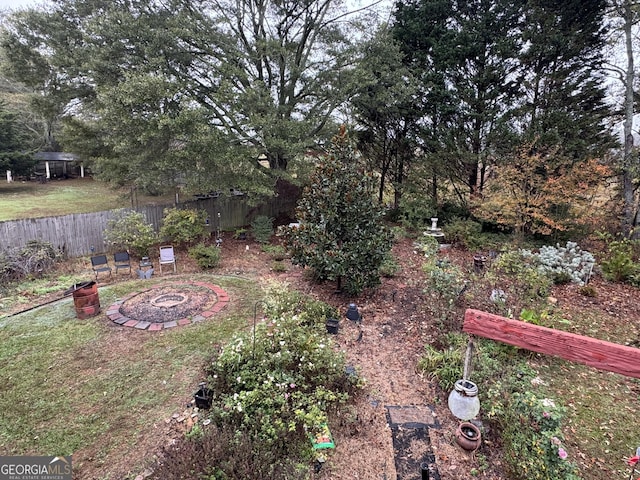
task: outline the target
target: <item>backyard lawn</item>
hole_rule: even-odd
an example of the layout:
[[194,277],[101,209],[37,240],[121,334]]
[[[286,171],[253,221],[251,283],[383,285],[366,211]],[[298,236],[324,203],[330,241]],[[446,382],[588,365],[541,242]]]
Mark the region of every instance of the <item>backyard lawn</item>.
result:
[[[254,282],[238,278],[209,276],[206,280],[215,282],[229,292],[232,299],[228,307],[208,321],[159,333],[121,327],[105,318],[104,311],[116,299],[141,287],[140,281],[129,281],[99,288],[99,294],[103,312],[98,316],[85,320],[76,319],[73,300],[69,298],[17,315],[0,319],[0,382],[3,386],[3,394],[0,398],[0,454],[73,455],[75,478],[123,478],[122,474],[143,470],[151,459],[142,454],[170,440],[168,419],[191,399],[204,375],[202,368],[217,344],[222,343],[234,332],[247,327],[261,290]],[[190,280],[197,281],[199,276],[191,276]]]
[[[104,183],[90,178],[55,180],[42,184],[34,181],[6,183],[0,181],[0,221],[28,218],[34,218],[63,215],[78,213],[88,213],[131,206],[131,193],[129,189],[114,190]],[[135,199],[139,205],[169,203],[173,201],[173,195],[158,197],[152,197],[138,194]]]

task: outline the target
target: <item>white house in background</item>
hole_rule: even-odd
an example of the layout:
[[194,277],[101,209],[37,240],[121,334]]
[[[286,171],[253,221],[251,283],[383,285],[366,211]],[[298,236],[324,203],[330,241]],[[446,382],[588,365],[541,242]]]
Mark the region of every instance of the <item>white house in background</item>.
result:
[[47,179],[54,178],[85,177],[84,161],[78,155],[64,152],[37,152],[34,156],[38,162],[34,168],[35,176],[40,176],[44,175]]

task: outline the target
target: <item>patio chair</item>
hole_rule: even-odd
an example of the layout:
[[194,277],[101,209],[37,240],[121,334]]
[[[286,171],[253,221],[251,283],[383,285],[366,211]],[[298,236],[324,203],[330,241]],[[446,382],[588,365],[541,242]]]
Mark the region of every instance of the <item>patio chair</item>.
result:
[[96,281],[100,273],[108,273],[111,278],[112,270],[108,263],[107,256],[103,254],[104,255],[97,255],[91,257],[91,262],[93,270],[96,276]]
[[116,252],[114,255],[114,259],[115,271],[117,275],[120,269],[127,269],[129,274],[131,273],[131,263],[129,253],[125,251],[121,252]]
[[159,263],[161,276],[163,273],[163,268],[162,270],[163,265],[173,265],[173,269],[174,273],[177,273],[177,268],[175,255],[173,246],[160,246],[160,258]]

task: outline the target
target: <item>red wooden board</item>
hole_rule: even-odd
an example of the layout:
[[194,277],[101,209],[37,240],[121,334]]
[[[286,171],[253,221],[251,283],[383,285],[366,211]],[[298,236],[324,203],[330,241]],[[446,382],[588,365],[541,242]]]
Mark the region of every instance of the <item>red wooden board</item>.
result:
[[520,321],[510,319],[478,310],[468,309],[465,313],[463,330],[467,333],[498,341],[536,352],[560,357],[567,360],[584,364],[602,370],[608,371],[635,378],[640,378],[640,349],[540,326]]

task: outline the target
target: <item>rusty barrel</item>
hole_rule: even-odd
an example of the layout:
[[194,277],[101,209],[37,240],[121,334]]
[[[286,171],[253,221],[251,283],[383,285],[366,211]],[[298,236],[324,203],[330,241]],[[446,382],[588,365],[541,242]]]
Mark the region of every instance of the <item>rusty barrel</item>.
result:
[[97,285],[95,281],[92,281],[74,285],[73,290],[73,297],[77,318],[84,319],[97,315],[100,311],[100,305]]

